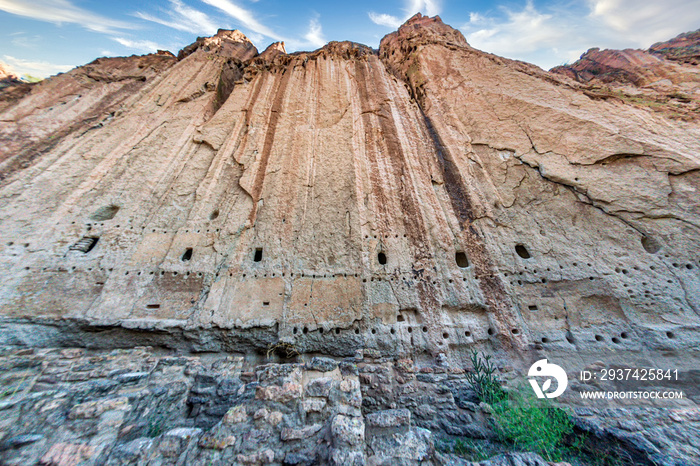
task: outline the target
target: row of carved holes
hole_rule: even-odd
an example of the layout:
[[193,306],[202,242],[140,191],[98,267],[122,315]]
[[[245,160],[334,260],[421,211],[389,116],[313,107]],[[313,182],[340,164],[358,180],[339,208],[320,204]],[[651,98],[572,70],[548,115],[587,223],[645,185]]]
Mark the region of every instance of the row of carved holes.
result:
[[[160,309],[160,304],[148,304],[146,309]],[[573,344],[574,340],[572,335],[567,333],[566,338],[569,343]],[[675,334],[668,330],[666,333],[667,338],[671,339],[675,338]],[[630,335],[626,332],[622,332],[619,336],[623,339],[628,339]],[[600,342],[604,341],[604,337],[600,335],[595,335],[595,341]],[[620,344],[620,339],[612,336],[611,341],[616,344]],[[541,339],[541,343],[548,343],[551,341],[546,336]],[[397,318],[397,322],[404,322],[405,318],[400,314]],[[491,337],[495,333],[492,328],[488,328],[487,332]],[[442,335],[444,339],[449,339],[449,333],[443,331]],[[515,335],[520,334],[519,330],[514,328],[510,331]],[[303,334],[308,334],[309,330],[307,326],[302,328]],[[427,333],[428,329],[427,325],[421,327],[422,332]],[[335,328],[335,334],[337,335],[341,333],[341,328]],[[472,333],[468,330],[464,332],[466,337],[470,337]],[[294,335],[298,333],[298,328],[294,326],[293,331]],[[324,334],[324,330],[321,326],[318,330],[320,334]],[[406,332],[412,333],[413,329],[412,327],[408,327]],[[354,331],[355,335],[360,333],[360,329],[356,328]],[[371,329],[371,334],[376,334],[377,330],[375,328]],[[393,327],[389,330],[391,334],[395,334],[395,330]],[[269,306],[269,301],[264,301],[263,306]],[[531,308],[535,306],[530,306]]]
[[[620,338],[624,339],[628,339],[630,335],[626,332],[622,332],[619,339],[618,337],[612,337],[611,341],[616,344],[620,344],[621,342]],[[595,334],[594,338],[596,342],[602,342],[606,339],[601,335]],[[566,339],[569,343],[573,344],[575,340],[571,334],[567,332]],[[675,334],[668,330],[665,334],[667,338],[671,339],[675,339]],[[550,339],[546,337],[541,338],[541,343],[549,343]]]
[[[469,266],[468,259],[466,255],[463,251],[458,251],[455,255],[455,260],[457,264],[460,268],[465,268]],[[258,262],[262,261],[263,253],[263,248],[256,248],[254,254],[253,262]],[[378,263],[381,265],[385,265],[387,262],[387,257],[385,252],[380,251],[377,256]],[[183,261],[191,258],[191,249],[188,249],[189,253],[188,259],[183,258]]]
[[[93,249],[100,237],[85,237],[69,248],[72,250],[78,250],[87,253]],[[461,251],[455,252],[455,261],[460,268],[465,268],[469,267],[469,262],[465,253]],[[516,251],[519,256],[526,259],[531,257],[523,245],[516,245]],[[187,248],[181,257],[182,262],[191,260],[193,253],[193,248]],[[261,262],[263,255],[263,248],[256,248],[254,254],[253,262]],[[379,264],[384,265],[388,262],[385,252],[379,252],[377,257]],[[628,273],[627,269],[615,268],[616,272]],[[689,271],[694,268],[692,264],[688,263],[684,265]],[[682,264],[673,263],[673,267],[680,268]],[[546,278],[541,278],[542,283],[546,283]],[[518,284],[522,285],[522,281],[518,280]],[[594,277],[589,277],[590,280],[594,280]],[[573,265],[576,266],[575,262]]]
[[[308,334],[309,330],[308,327],[303,327],[302,332],[304,334]],[[341,333],[341,328],[335,328],[334,331],[337,336]],[[449,334],[444,331],[442,335],[444,339],[449,339]],[[428,329],[427,325],[420,328],[425,333],[427,333]],[[320,334],[324,334],[324,330],[321,326],[317,329]],[[293,329],[293,334],[297,334],[299,330],[296,326]],[[408,333],[412,333],[414,327],[408,327],[407,329]],[[356,334],[360,334],[360,329],[355,327],[354,332]],[[373,334],[377,334],[377,329],[372,327],[371,332]],[[494,335],[493,329],[489,328],[488,331],[489,335]],[[465,336],[470,337],[471,335],[471,331],[465,331]],[[395,334],[395,328],[391,327],[390,332],[391,334]]]
[[[92,215],[91,219],[98,221],[112,220],[121,208],[116,205],[112,204],[101,208]],[[661,245],[654,238],[643,236],[641,239],[641,243],[644,249],[651,254],[655,254],[661,249]],[[529,259],[531,256],[525,246],[521,244],[517,244],[515,247],[516,252],[522,259]],[[209,219],[214,220],[218,218],[220,213],[218,209],[216,209],[210,214]],[[369,236],[365,234],[365,238],[369,238]],[[385,235],[385,239],[389,237],[389,235]],[[387,262],[380,262],[381,264],[385,264]],[[375,240],[378,235],[374,235]],[[404,238],[408,235],[404,234]],[[399,235],[394,235],[398,238]]]
[[[643,247],[647,252],[651,254],[656,254],[661,248],[661,246],[655,239],[645,236],[641,238],[641,243]],[[528,259],[532,257],[529,252],[524,245],[520,244],[516,244],[515,249],[516,253],[523,259]]]
[[[181,261],[186,262],[186,261],[190,261],[192,258],[193,252],[193,248],[187,248],[181,257]],[[254,262],[258,262],[262,261],[263,248],[256,248],[254,254],[253,260]]]
[[[342,277],[345,278],[350,277],[359,278],[359,273],[349,274],[322,274],[317,275],[315,274],[309,275],[302,273],[297,276],[299,277],[316,278],[338,278]],[[380,277],[371,277],[369,281],[400,281],[399,278],[395,277],[384,278]],[[268,278],[268,273],[259,275],[257,274],[252,275],[252,278]],[[269,274],[273,278],[277,276],[284,277],[287,275],[285,271],[279,274],[275,273]],[[179,275],[179,272],[174,271],[172,272],[167,272],[175,276]],[[202,271],[195,274],[199,277],[205,275]],[[160,270],[159,275],[164,276],[166,271]],[[192,273],[188,271],[182,274],[184,276],[188,276]],[[242,278],[246,278],[249,276],[245,273],[241,275]],[[230,277],[234,276],[234,272],[229,272]],[[77,267],[73,266],[70,270],[77,270]],[[124,275],[129,275],[131,271],[126,271]],[[142,275],[142,271],[138,271],[136,275]],[[150,275],[153,275],[157,272],[149,271]],[[294,277],[295,273],[289,273],[290,277]],[[363,284],[369,280],[363,278]],[[43,271],[49,270],[45,266],[42,270]],[[466,282],[468,278],[463,278],[462,281]],[[450,279],[448,283],[452,283],[455,281]],[[215,276],[220,276],[220,274],[216,272]],[[86,270],[93,271],[92,267]],[[433,285],[438,282],[433,281]],[[109,271],[114,270],[110,268]],[[404,277],[402,280],[406,280]]]
[[[461,251],[457,251],[455,254],[455,261],[457,265],[461,268],[465,268],[469,267],[469,262],[465,252]],[[378,260],[379,264],[384,265],[388,262],[384,252],[378,252]]]
[[[69,249],[76,250],[87,253],[93,249],[99,239],[98,237],[84,237]],[[460,268],[465,268],[469,266],[468,258],[464,252],[459,251],[455,253],[455,261]],[[531,257],[525,247],[520,244],[516,246],[516,251],[520,257],[527,258]],[[187,248],[181,257],[182,262],[191,260],[193,253],[193,248]],[[256,248],[254,254],[253,262],[261,262],[263,255],[263,248]],[[383,252],[378,252],[378,262],[384,266],[387,262],[386,254]],[[627,269],[622,269],[616,268],[616,272],[628,273]],[[690,270],[694,268],[691,264],[685,264],[685,267]],[[673,263],[674,267],[680,267],[679,263]],[[542,278],[542,282],[546,284],[546,279]],[[519,279],[517,283],[523,285]],[[595,277],[589,277],[592,281]]]
[[[90,218],[93,220],[100,221],[104,221],[113,219],[121,208],[116,205],[112,204],[98,209]],[[216,209],[210,214],[209,219],[214,220],[219,217],[219,211],[220,210]]]

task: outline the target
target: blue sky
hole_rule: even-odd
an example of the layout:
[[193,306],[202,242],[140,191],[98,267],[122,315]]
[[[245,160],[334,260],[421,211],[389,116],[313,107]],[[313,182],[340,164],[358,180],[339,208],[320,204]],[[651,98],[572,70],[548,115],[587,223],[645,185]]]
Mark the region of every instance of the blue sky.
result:
[[613,48],[644,48],[683,32],[700,28],[700,0],[497,0],[493,1],[409,0],[334,2],[312,0],[302,1],[262,0],[158,0],[149,2],[130,0],[0,0],[0,60],[8,64],[18,73],[44,77],[88,62],[100,56],[118,56],[149,53],[161,48],[175,52],[200,36],[213,35],[218,28],[241,29],[261,51],[274,41],[284,40],[288,51],[313,50],[332,40],[350,40],[377,47],[381,38],[418,11],[431,16],[438,14],[448,24],[462,31],[472,46],[496,54],[537,64],[545,69],[575,60],[590,47]]

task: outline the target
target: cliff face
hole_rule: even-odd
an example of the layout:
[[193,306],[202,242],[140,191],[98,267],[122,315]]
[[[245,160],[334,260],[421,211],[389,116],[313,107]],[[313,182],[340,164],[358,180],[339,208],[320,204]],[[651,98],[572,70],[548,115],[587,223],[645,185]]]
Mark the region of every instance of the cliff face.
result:
[[[179,61],[167,54],[99,60],[34,86],[29,95],[3,107],[1,135],[3,268],[2,311],[8,324],[4,341],[22,340],[24,324],[61,322],[74,333],[90,327],[174,331],[173,344],[211,350],[236,345],[261,348],[282,339],[302,349],[346,356],[359,345],[391,353],[459,354],[474,344],[533,351],[551,346],[566,351],[600,348],[695,345],[700,302],[696,299],[699,240],[697,198],[700,132],[696,121],[672,121],[634,105],[589,98],[577,84],[527,65],[472,50],[460,33],[436,19],[418,16],[382,40],[379,52],[354,43],[331,43],[315,52],[288,55],[279,43],[260,55],[242,33],[222,31],[183,50]],[[38,342],[58,338],[48,330],[34,334]],[[621,341],[620,333],[639,336]]]
[[[696,66],[686,59],[671,61],[648,52],[588,52],[590,62],[603,53],[607,69],[625,69],[616,60],[635,63],[634,79],[620,81],[612,71],[603,83],[625,86],[662,77],[687,90],[687,105],[673,114],[587,83],[588,61],[554,73],[472,49],[461,34],[436,18],[416,16],[382,41],[378,51],[350,42],[333,42],[314,52],[287,54],[281,42],[260,53],[239,31],[223,31],[186,47],[177,57],[167,53],[137,57],[101,59],[27,88],[28,94],[0,93],[0,267],[4,278],[0,284],[1,344],[114,348],[146,344],[187,351],[220,351],[287,356],[321,353],[330,356],[412,357],[419,371],[439,360],[442,367],[460,367],[472,348],[494,355],[504,373],[517,373],[542,357],[553,357],[573,373],[604,357],[611,364],[630,358],[670,364],[686,375],[697,369],[700,315],[700,207],[700,125],[697,117]],[[389,375],[379,390],[369,374],[359,381],[372,409],[388,409],[401,395]],[[402,380],[414,372],[399,361],[382,369]],[[444,406],[445,414],[458,410],[453,402]]]
[[99,128],[112,119],[116,111],[129,103],[133,105],[140,89],[146,84],[148,78],[152,78],[177,61],[172,55],[160,54],[140,57],[112,58],[102,58],[66,73],[33,85],[24,84],[7,90],[0,96],[0,110],[3,116],[0,131],[3,143],[0,149],[0,162],[3,168],[0,176],[3,180],[16,171],[30,165],[35,158],[50,151],[65,138],[78,138],[89,131]]

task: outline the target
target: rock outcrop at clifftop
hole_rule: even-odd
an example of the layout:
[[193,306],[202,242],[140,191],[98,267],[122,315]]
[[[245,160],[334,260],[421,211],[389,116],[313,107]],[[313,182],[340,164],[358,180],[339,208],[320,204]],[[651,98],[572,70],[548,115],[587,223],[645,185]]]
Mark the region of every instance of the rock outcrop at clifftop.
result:
[[629,83],[639,86],[646,86],[657,81],[666,79],[675,84],[685,83],[697,85],[700,78],[697,67],[681,66],[686,64],[695,65],[700,64],[700,30],[690,33],[682,34],[677,37],[666,42],[653,44],[648,50],[601,50],[597,48],[589,49],[576,63],[553,68],[553,72],[564,74],[583,82],[594,80],[605,83],[615,83],[620,84]]
[[[262,359],[307,358],[315,354],[354,360],[361,367],[410,358],[411,372],[452,374],[422,379],[453,400],[444,411],[448,424],[430,423],[425,400],[403,399],[424,428],[450,433],[474,417],[475,404],[454,404],[469,350],[492,354],[506,379],[517,380],[534,360],[552,356],[573,374],[606,356],[606,364],[622,363],[626,357],[677,368],[695,398],[700,329],[700,127],[697,109],[696,66],[680,61],[662,65],[683,78],[673,86],[691,82],[682,112],[659,112],[579,82],[587,64],[550,74],[532,65],[491,55],[472,48],[459,32],[436,19],[418,15],[381,41],[379,51],[351,42],[333,42],[314,52],[287,54],[283,44],[274,44],[261,54],[239,31],[220,31],[213,38],[202,38],[179,53],[102,59],[35,85],[22,99],[0,93],[0,266],[4,278],[0,286],[1,344],[32,346],[84,346],[99,350],[149,345],[185,352],[232,352],[246,356],[246,377],[237,372],[239,396],[270,375],[253,376]],[[389,368],[332,375],[346,398],[360,384],[367,398],[321,407],[312,429],[286,434],[330,442],[333,449],[289,453],[344,464],[361,464],[366,456],[363,415],[396,408],[407,377]],[[645,448],[626,445],[640,464],[680,464],[700,460],[700,452],[668,438],[682,462],[669,461],[651,440],[668,434],[637,432]],[[433,451],[424,434],[401,423],[402,440],[418,447],[412,461],[427,461]],[[271,366],[282,373],[273,398],[301,380],[303,367]],[[225,431],[233,437],[229,459],[252,454],[255,440],[235,443],[242,433]],[[177,432],[178,455],[196,454],[184,446],[202,432]],[[288,428],[305,429],[306,415],[287,418]],[[135,442],[148,426],[139,425],[122,440]],[[305,400],[295,390],[285,415]],[[193,417],[180,413],[176,419],[200,429]],[[157,444],[141,442],[135,459]],[[700,419],[690,416],[684,428],[695,430]],[[197,397],[192,380],[179,387]],[[222,419],[218,406],[207,429]],[[66,433],[61,441],[74,446],[77,440]],[[406,452],[397,445],[393,462]]]
[[665,59],[696,65],[700,65],[700,29],[695,31],[682,34],[668,41],[654,44],[649,48],[650,52],[664,57]]
[[700,70],[698,66],[700,58],[700,31],[683,34],[669,41],[652,45],[648,50],[601,50],[597,48],[590,49],[574,64],[552,68],[552,72],[565,75],[590,86],[587,95],[593,98],[606,99],[618,99],[624,102],[661,111],[670,116],[693,120],[697,119],[700,114],[698,99],[700,92]]

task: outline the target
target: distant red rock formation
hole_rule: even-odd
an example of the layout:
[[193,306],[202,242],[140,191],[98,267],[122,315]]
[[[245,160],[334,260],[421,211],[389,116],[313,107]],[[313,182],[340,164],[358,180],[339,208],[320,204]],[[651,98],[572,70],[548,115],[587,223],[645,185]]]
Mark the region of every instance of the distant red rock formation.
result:
[[647,50],[628,49],[622,50],[614,50],[591,48],[575,63],[553,68],[550,73],[563,75],[588,86],[587,95],[593,98],[608,99],[616,99],[632,104],[663,112],[670,116],[685,119],[695,119],[700,113],[700,108],[698,96],[700,92],[700,70],[697,66],[700,58],[700,30],[693,32],[682,34],[669,41],[655,44]]
[[651,46],[649,51],[655,54],[660,55],[667,59],[696,65],[700,64],[700,29],[695,31],[684,33],[668,41],[657,43]]

